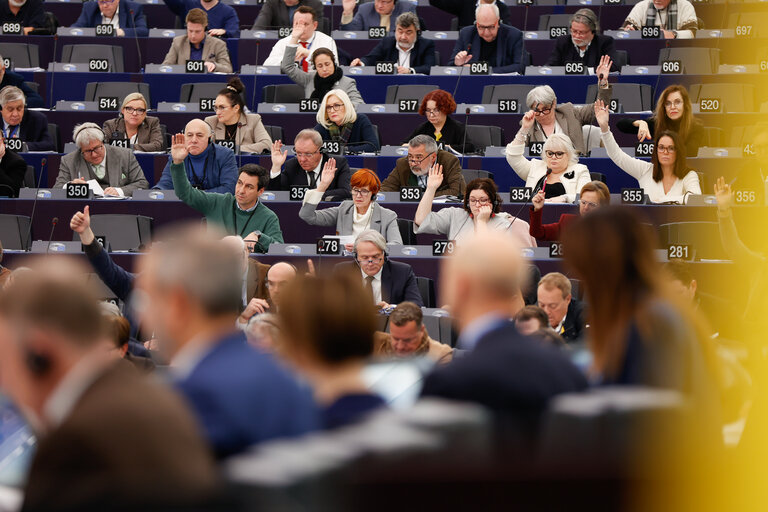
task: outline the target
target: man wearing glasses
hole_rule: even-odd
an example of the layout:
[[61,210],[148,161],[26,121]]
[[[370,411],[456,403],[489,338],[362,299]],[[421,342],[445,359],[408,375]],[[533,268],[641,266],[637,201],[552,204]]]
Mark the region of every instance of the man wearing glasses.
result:
[[442,167],[443,175],[443,180],[435,195],[463,197],[466,185],[458,158],[448,151],[438,150],[436,141],[428,135],[418,135],[409,141],[408,148],[408,156],[397,160],[395,168],[383,182],[381,190],[385,192],[395,192],[404,187],[417,187],[426,190],[429,170],[434,167]]
[[500,24],[500,10],[495,4],[482,4],[476,8],[476,24],[462,28],[450,59],[458,66],[464,66],[472,62],[487,62],[494,73],[518,73],[523,74],[525,67],[523,56],[522,32],[514,27]]
[[132,150],[115,146],[104,144],[104,134],[101,128],[94,123],[84,123],[75,127],[73,134],[73,139],[78,149],[62,157],[59,172],[54,187],[64,187],[68,182],[85,183],[91,180],[96,180],[103,190],[105,195],[122,197],[131,196],[135,190],[148,188],[148,183],[141,168],[136,159]]
[[600,34],[600,29],[598,17],[592,10],[584,8],[577,11],[570,19],[569,26],[570,33],[556,38],[555,46],[545,65],[550,66],[564,66],[568,63],[575,62],[583,62],[585,69],[594,70],[598,74],[602,72],[606,74],[606,79],[609,70],[599,69],[602,57],[607,55],[611,58],[612,64],[610,72],[619,72],[619,67],[615,64],[616,60],[613,37]]
[[415,12],[415,5],[409,2],[393,0],[376,0],[366,3],[361,3],[358,8],[358,12],[353,16],[354,10],[358,0],[342,0],[343,11],[341,21],[341,29],[351,31],[366,31],[373,27],[386,27],[389,32],[395,31],[396,18],[406,12]]
[[272,166],[270,174],[269,190],[289,190],[293,186],[308,186],[309,190],[316,189],[321,177],[322,169],[329,160],[335,160],[336,172],[334,179],[328,187],[324,195],[323,200],[339,201],[351,198],[350,185],[351,173],[346,159],[341,156],[331,156],[321,151],[323,141],[320,133],[312,129],[303,129],[295,138],[293,151],[296,157],[287,161],[287,150],[282,150],[282,142],[277,139],[272,145]]
[[127,0],[99,0],[95,2],[84,2],[80,17],[71,27],[95,27],[101,24],[113,25],[117,36],[140,37],[146,37],[148,33],[146,18],[141,4]]

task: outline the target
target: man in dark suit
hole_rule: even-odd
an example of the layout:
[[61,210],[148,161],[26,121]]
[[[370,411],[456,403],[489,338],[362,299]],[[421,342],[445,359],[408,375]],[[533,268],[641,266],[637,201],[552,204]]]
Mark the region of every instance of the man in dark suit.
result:
[[46,18],[42,0],[27,0],[21,1],[2,0],[0,3],[0,24],[11,23],[19,23],[23,29],[24,36],[30,33],[37,29],[42,29],[46,27]]
[[343,7],[340,30],[355,31],[366,31],[372,27],[384,26],[390,31],[395,31],[395,21],[397,17],[406,12],[416,12],[415,5],[409,2],[394,0],[381,0],[364,3],[359,4],[357,13],[353,15],[357,0],[342,0]]
[[319,0],[266,0],[259,13],[251,30],[265,30],[274,29],[282,27],[291,27],[293,23],[293,15],[300,6],[307,6],[313,9],[322,17],[323,9],[323,3]]
[[42,97],[28,86],[21,75],[6,69],[2,56],[0,54],[0,90],[9,85],[17,87],[23,91],[26,98],[26,106],[32,108],[41,108],[45,106]]
[[566,276],[558,272],[551,272],[542,277],[537,290],[538,306],[545,310],[549,316],[550,327],[566,341],[575,341],[581,339],[584,333],[585,322],[583,304],[576,298],[572,297],[572,284]]
[[[464,0],[429,0],[430,5],[447,12],[458,16],[458,27],[462,28],[473,24],[475,20],[475,13],[478,3]],[[500,14],[501,23],[508,23],[509,19],[509,10],[507,5],[501,0],[480,0],[479,4],[492,4],[498,7]]]
[[221,458],[238,453],[259,442],[277,438],[299,436],[318,428],[317,410],[309,390],[299,384],[293,376],[269,354],[259,352],[248,345],[244,334],[235,327],[242,303],[241,257],[210,234],[191,229],[177,234],[176,238],[153,246],[152,251],[141,263],[136,285],[145,299],[139,309],[143,322],[157,333],[160,352],[169,355],[171,373],[178,388],[188,401],[216,455]]
[[0,196],[11,197],[18,197],[20,188],[24,185],[24,178],[26,173],[27,165],[23,158],[14,152],[7,149],[4,141],[4,137],[0,133]]
[[519,248],[511,238],[490,232],[478,235],[458,248],[453,257],[445,259],[441,271],[441,303],[449,304],[460,332],[458,348],[466,351],[464,356],[441,368],[426,377],[421,394],[480,403],[496,411],[518,413],[539,412],[545,408],[551,397],[560,393],[579,391],[588,387],[585,378],[561,352],[519,334],[510,318],[509,305],[520,289],[522,272]]
[[14,86],[9,86],[0,90],[0,106],[2,118],[2,132],[5,138],[17,138],[26,143],[29,151],[55,151],[55,145],[48,129],[47,118],[43,113],[26,109],[26,98],[22,90]]
[[458,38],[450,59],[456,66],[463,66],[473,62],[487,62],[494,73],[523,73],[525,68],[523,61],[523,53],[522,32],[514,27],[500,24],[499,10],[497,6],[482,4],[476,10],[476,23],[460,30]]
[[411,74],[416,73],[429,74],[432,66],[436,65],[434,42],[420,37],[420,25],[418,17],[415,13],[407,12],[397,17],[395,35],[386,37],[366,56],[352,61],[351,66],[374,65],[378,62],[397,62],[397,74]]
[[387,248],[386,240],[382,234],[374,230],[365,230],[354,241],[354,256],[356,261],[340,263],[335,268],[335,272],[348,272],[360,279],[364,287],[370,290],[373,302],[380,308],[395,306],[405,301],[413,302],[419,306],[424,306],[412,267],[407,264],[389,260],[386,253]]
[[83,3],[81,14],[72,27],[94,27],[100,24],[110,24],[115,26],[115,32],[116,36],[139,37],[146,37],[148,33],[146,18],[141,4],[127,0],[113,0],[109,1],[89,2]]
[[601,57],[605,55],[610,56],[613,63],[610,72],[619,71],[616,62],[616,56],[614,48],[614,41],[612,37],[599,34],[599,21],[593,11],[585,8],[577,11],[571,18],[569,24],[570,35],[564,35],[557,38],[554,48],[545,65],[550,66],[563,66],[570,62],[583,62],[586,68],[596,69],[600,64]]
[[322,170],[331,157],[335,160],[337,172],[334,178],[322,199],[340,201],[351,198],[351,190],[350,185],[351,173],[346,158],[339,156],[331,156],[321,151],[323,141],[320,133],[312,129],[304,129],[298,133],[294,141],[294,151],[297,157],[287,162],[287,151],[281,151],[282,143],[279,139],[273,143],[269,190],[289,190],[291,186],[307,186],[311,189],[315,189],[320,179]]
[[145,379],[104,340],[105,325],[98,302],[82,278],[85,269],[70,260],[41,258],[31,264],[33,271],[17,276],[0,299],[0,361],[4,390],[32,419],[31,424],[38,429],[38,443],[26,485],[23,510],[111,510],[118,504],[126,509],[140,510],[147,506],[174,509],[174,505],[196,505],[213,492],[217,478],[212,458],[189,411],[179,397],[157,381]]

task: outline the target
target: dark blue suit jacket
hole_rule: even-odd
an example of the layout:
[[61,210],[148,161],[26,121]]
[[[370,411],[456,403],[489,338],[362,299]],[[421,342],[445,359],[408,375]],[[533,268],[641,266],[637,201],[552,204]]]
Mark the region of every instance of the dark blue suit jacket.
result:
[[41,108],[45,106],[42,98],[38,93],[33,90],[26,84],[22,75],[16,73],[6,69],[2,81],[0,84],[0,89],[6,86],[10,85],[20,88],[25,95],[26,99],[26,107],[35,108]]
[[[381,295],[384,302],[395,305],[405,301],[410,301],[420,306],[424,305],[412,267],[407,264],[393,261],[388,259],[384,264],[381,277],[382,283]],[[339,263],[335,267],[333,272],[348,273],[357,277],[361,276],[359,266],[355,261]]]
[[204,10],[208,17],[208,29],[224,29],[226,32],[223,37],[238,37],[239,33],[239,19],[236,11],[232,6],[220,2],[209,10],[204,9],[200,0],[163,0],[173,13],[183,20],[188,12],[194,8],[199,8]]
[[271,355],[257,351],[248,344],[242,332],[234,332],[214,342],[212,349],[201,359],[189,375],[176,383],[178,388],[187,399],[216,455],[221,458],[240,452],[257,443],[275,438],[299,436],[319,428],[319,413],[308,388],[300,386],[291,374],[277,363]]
[[[521,31],[508,25],[500,24],[497,36],[497,57],[489,62],[493,73],[524,73],[525,67],[523,60],[523,35]],[[449,60],[449,64],[453,63],[456,55],[461,51],[466,51],[468,46],[471,45],[470,53],[473,57],[470,62],[478,61],[481,49],[481,39],[474,24],[459,30],[459,36]]]
[[[148,31],[146,17],[143,13],[143,8],[141,4],[127,0],[120,0],[118,16],[120,27],[124,30],[126,38],[135,36],[144,37],[148,35]],[[101,23],[102,16],[98,6],[98,2],[92,1],[83,2],[82,10],[78,20],[71,26],[76,27],[94,27]],[[130,19],[132,9],[134,16]]]
[[[346,144],[349,151],[356,152],[374,152],[380,150],[380,143],[369,118],[364,114],[357,114],[357,118],[352,127],[349,139]],[[324,141],[332,141],[331,133],[319,123],[313,128],[320,133]]]
[[[341,30],[354,31],[366,31],[372,27],[379,26],[380,22],[380,16],[375,10],[374,2],[358,4],[358,9],[351,22],[340,26]],[[390,24],[389,31],[392,32],[395,30],[397,16],[406,12],[416,12],[416,6],[408,2],[401,1],[396,3],[390,17]]]
[[[431,67],[437,65],[435,57],[435,49],[434,42],[430,40],[418,37],[411,53],[410,66],[416,73],[429,74]],[[386,36],[378,45],[372,49],[370,53],[360,59],[368,66],[375,65],[376,62],[398,62],[399,58],[399,53],[396,46],[396,40],[394,36]]]
[[19,138],[26,143],[30,151],[55,151],[55,143],[48,130],[48,124],[46,116],[41,112],[25,109],[20,125],[19,132]]

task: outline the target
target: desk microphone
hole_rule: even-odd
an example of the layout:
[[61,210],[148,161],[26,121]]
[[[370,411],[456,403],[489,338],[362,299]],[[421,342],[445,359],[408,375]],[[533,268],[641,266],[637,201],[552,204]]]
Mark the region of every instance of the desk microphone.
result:
[[[460,71],[453,93],[454,100],[455,99],[459,84],[464,71],[465,67],[463,64],[461,67],[460,65]],[[467,44],[467,54],[469,54],[471,50],[471,44]],[[454,59],[454,63],[455,65],[455,61]]]
[[50,244],[51,244],[55,228],[58,222],[58,217],[53,217],[51,225],[51,229],[50,233],[46,250],[46,254],[48,254],[50,250]]
[[465,130],[461,149],[463,156],[462,168],[467,168],[465,167],[466,159],[466,143],[468,127],[469,127],[468,123],[468,119],[471,110],[468,106],[465,111]]
[[142,56],[140,49],[139,41],[136,28],[134,16],[134,10],[130,8],[129,12],[130,16],[129,17],[133,26],[133,32],[134,38],[136,45],[139,64],[139,72],[141,72],[143,68]]
[[35,215],[36,205],[38,198],[40,185],[44,171],[47,162],[47,158],[41,158],[41,165],[40,174],[38,177],[37,184],[35,190],[35,197],[33,201],[32,212],[31,212],[29,228],[24,241],[24,246],[29,248],[26,250],[31,250],[31,234],[34,217]]
[[[532,191],[530,200],[528,200],[519,208],[510,224],[507,229],[512,226],[525,206],[529,204],[537,192],[538,184]],[[546,184],[546,180],[552,172],[551,168],[547,168],[547,172],[544,178],[543,186],[541,190],[543,191]]]

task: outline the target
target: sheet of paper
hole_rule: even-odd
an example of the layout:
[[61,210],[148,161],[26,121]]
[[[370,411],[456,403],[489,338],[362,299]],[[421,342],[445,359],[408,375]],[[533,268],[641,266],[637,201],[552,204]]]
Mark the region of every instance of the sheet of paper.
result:
[[104,196],[104,191],[96,179],[92,179],[87,182],[91,191],[92,191],[94,195],[103,196]]

